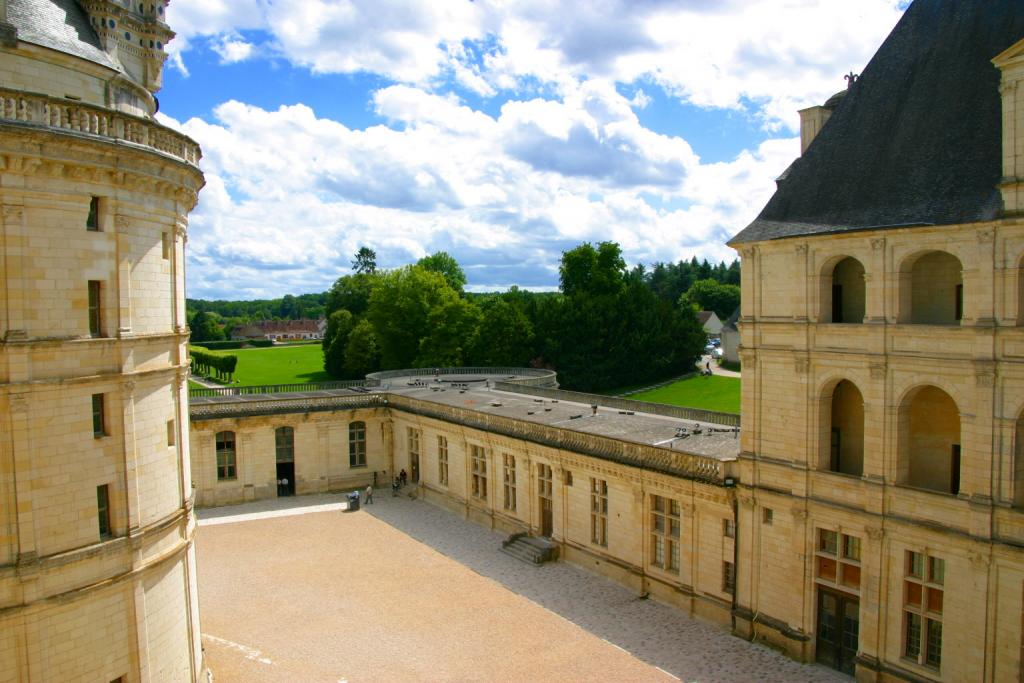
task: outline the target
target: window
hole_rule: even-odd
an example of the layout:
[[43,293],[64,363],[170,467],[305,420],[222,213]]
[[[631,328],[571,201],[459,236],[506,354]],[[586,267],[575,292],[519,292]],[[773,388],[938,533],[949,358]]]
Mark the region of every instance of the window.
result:
[[90,200],[89,210],[87,216],[86,227],[87,231],[99,231],[99,197],[92,196]]
[[448,453],[448,445],[446,436],[437,435],[438,461],[438,475],[439,483],[444,486],[448,486],[449,478]]
[[276,462],[283,463],[294,462],[294,431],[292,427],[280,427],[275,430],[275,450]]
[[101,539],[106,539],[111,538],[110,510],[109,505],[109,489],[108,485],[102,485],[97,487],[97,513],[99,533]]
[[544,499],[551,500],[553,495],[553,473],[552,468],[548,465],[541,463],[538,466],[538,480],[539,496]]
[[568,470],[564,470],[564,482],[566,486],[573,486],[573,479],[572,472]]
[[818,529],[818,541],[815,556],[815,572],[817,583],[837,587],[847,591],[859,591],[861,574],[860,555],[860,539],[834,530]]
[[607,525],[608,503],[608,492],[606,480],[591,478],[591,539],[594,544],[607,547]]
[[215,437],[216,449],[217,471],[217,477],[218,481],[229,480],[235,479],[237,475],[236,464],[235,433],[232,431],[223,431],[217,433]]
[[365,422],[361,421],[354,421],[349,424],[348,433],[349,463],[350,468],[362,467],[366,467],[366,429]]
[[175,421],[172,419],[167,421],[166,425],[167,433],[167,446],[170,447],[175,445]]
[[516,464],[514,455],[504,453],[503,460],[503,506],[505,510],[516,511],[517,509]]
[[733,593],[735,590],[735,570],[733,562],[723,561],[722,566],[722,592],[729,593]]
[[904,597],[904,656],[922,665],[938,669],[941,664],[942,630],[942,620],[944,596],[944,560],[913,551],[907,551],[905,558]]
[[481,446],[475,445],[471,445],[472,493],[473,497],[483,500],[487,500],[487,464],[484,450]]
[[723,536],[727,538],[735,538],[735,521],[731,519],[723,519]]
[[95,337],[103,336],[102,323],[102,317],[101,296],[102,290],[100,281],[88,281],[88,314],[89,334]]
[[407,438],[410,467],[410,480],[415,484],[419,483],[420,444],[421,431],[412,427],[407,427]]
[[769,526],[773,524],[773,510],[770,508],[763,508],[763,523]]
[[651,495],[651,564],[662,569],[675,573],[679,573],[679,544],[681,523],[680,507],[677,500]]
[[162,232],[162,258],[165,260],[170,260],[171,256],[172,244],[169,232]]
[[107,435],[105,415],[105,401],[104,394],[92,394],[92,417],[94,438],[101,438]]

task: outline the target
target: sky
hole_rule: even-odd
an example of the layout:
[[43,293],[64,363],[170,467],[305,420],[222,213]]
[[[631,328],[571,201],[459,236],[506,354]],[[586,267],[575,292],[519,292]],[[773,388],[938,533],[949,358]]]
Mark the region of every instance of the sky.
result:
[[406,0],[172,0],[166,18],[177,36],[169,45],[158,119],[201,143],[206,184],[190,218],[186,288],[190,298],[251,299],[324,291],[350,270],[354,253],[363,245],[375,249],[379,268],[397,268],[440,250],[452,254],[466,271],[469,291],[557,289],[560,254],[584,242],[616,241],[630,266],[687,259],[734,260],[726,241],[753,220],[774,191],[774,180],[799,153],[799,109],[820,103],[846,86],[845,73],[859,73],[902,15],[907,0]]

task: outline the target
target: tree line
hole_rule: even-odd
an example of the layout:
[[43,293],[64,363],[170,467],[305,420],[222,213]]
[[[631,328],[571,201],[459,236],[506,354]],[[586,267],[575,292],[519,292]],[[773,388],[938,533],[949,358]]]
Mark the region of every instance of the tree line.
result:
[[618,244],[605,241],[597,245],[586,243],[562,254],[559,292],[535,293],[513,287],[505,293],[465,294],[466,276],[455,259],[445,252],[435,253],[410,266],[378,272],[374,252],[364,246],[353,261],[353,274],[340,277],[326,294],[327,330],[323,341],[326,371],[338,378],[358,378],[380,369],[444,366],[530,366],[556,369],[563,387],[586,391],[599,390],[660,379],[690,370],[702,351],[706,339],[695,312],[709,308],[725,319],[739,303],[739,266],[692,261],[628,269]]

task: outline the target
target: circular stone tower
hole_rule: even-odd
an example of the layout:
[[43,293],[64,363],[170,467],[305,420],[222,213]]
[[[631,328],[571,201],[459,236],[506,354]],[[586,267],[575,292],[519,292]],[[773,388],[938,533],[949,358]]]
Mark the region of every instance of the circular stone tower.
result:
[[195,529],[188,451],[187,366],[183,252],[188,214],[203,183],[196,142],[154,121],[165,45],[173,34],[164,22],[165,0],[0,0],[0,683],[11,681],[198,681],[206,678],[200,641],[193,538]]

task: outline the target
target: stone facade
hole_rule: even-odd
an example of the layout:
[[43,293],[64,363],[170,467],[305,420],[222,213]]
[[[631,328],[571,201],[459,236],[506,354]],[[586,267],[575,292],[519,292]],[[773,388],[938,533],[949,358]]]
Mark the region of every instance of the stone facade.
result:
[[87,27],[90,17],[75,3],[2,0],[15,39],[0,48],[0,435],[0,681],[195,681],[205,678],[199,631],[187,432],[187,370],[183,254],[188,216],[202,183],[196,143],[152,121],[151,81],[131,86],[135,105],[116,94],[134,82],[114,56],[86,42],[63,51],[47,42],[45,21],[56,18]]

